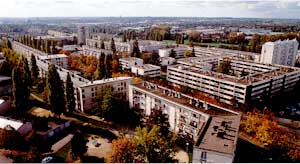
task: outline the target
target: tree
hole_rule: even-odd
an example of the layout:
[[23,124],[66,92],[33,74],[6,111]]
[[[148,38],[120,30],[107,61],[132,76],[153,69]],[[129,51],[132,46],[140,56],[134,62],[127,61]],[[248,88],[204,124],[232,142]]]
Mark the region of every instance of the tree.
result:
[[63,114],[66,110],[65,105],[65,101],[64,88],[63,81],[61,80],[56,68],[55,65],[51,64],[48,68],[47,82],[48,96],[48,100],[50,107],[51,111],[59,116],[62,112]]
[[174,158],[175,154],[175,144],[176,136],[172,134],[171,135],[168,139],[167,139],[160,134],[160,128],[157,126],[155,124],[151,130],[147,130],[147,128],[142,128],[138,127],[136,130],[136,134],[134,138],[134,143],[136,144],[137,148],[137,153],[136,158],[137,158],[139,162],[160,163],[171,163],[175,162]]
[[111,78],[112,76],[112,62],[113,58],[112,60],[112,55],[106,55],[105,58],[105,78]]
[[96,79],[100,80],[104,78],[106,73],[105,62],[105,55],[106,54],[102,53],[101,54],[98,61],[97,68],[95,72]]
[[19,58],[18,66],[21,70],[22,72],[22,76],[24,84],[28,86],[28,87],[31,86],[32,82],[31,76],[31,72],[28,64],[27,58],[23,56],[21,56],[20,60]]
[[102,117],[109,117],[109,115],[113,108],[113,106],[115,99],[113,93],[113,88],[111,87],[107,87],[104,91],[104,92],[101,105]]
[[82,132],[78,131],[77,130],[74,134],[74,135],[71,141],[71,150],[73,157],[80,157],[80,158],[84,156],[84,155],[87,151],[87,145],[86,147],[87,140],[85,136]]
[[223,62],[222,60],[218,66],[217,71],[217,72],[229,75],[231,72],[231,64],[230,60],[225,59]]
[[113,38],[112,38],[110,43],[110,47],[114,54],[116,52],[116,48],[115,43]]
[[163,136],[168,136],[169,132],[169,127],[170,127],[168,119],[168,115],[162,112],[164,111],[157,109],[155,109],[155,108],[151,110],[151,114],[147,117],[146,122],[145,124],[148,130],[153,129],[151,128],[155,125],[159,127],[160,127],[160,132],[161,132]]
[[141,54],[139,47],[138,41],[136,39],[133,43],[133,48],[131,56],[135,57],[140,58]]
[[154,65],[159,65],[160,63],[160,58],[158,53],[154,52],[151,54],[151,56],[150,63]]
[[14,108],[19,109],[23,106],[24,106],[25,101],[26,102],[24,98],[27,93],[25,92],[27,92],[22,83],[22,77],[21,72],[19,68],[14,68],[12,73],[13,93],[13,104]]
[[131,140],[125,137],[120,139],[112,141],[112,149],[110,153],[109,154],[109,162],[112,163],[131,163],[135,162],[136,147],[135,143]]
[[185,58],[192,57],[193,56],[191,51],[186,51],[185,50],[184,55]]
[[119,66],[119,60],[118,55],[114,54],[113,56],[112,67],[112,72],[114,73],[118,72]]
[[171,49],[169,55],[170,57],[175,58],[176,56],[176,51],[175,53],[174,49]]
[[0,75],[11,76],[12,74],[12,69],[10,65],[7,61],[3,61],[5,62],[0,63]]
[[103,40],[101,40],[100,45],[100,49],[105,49],[105,45]]
[[66,103],[68,112],[72,112],[75,111],[75,104],[74,89],[73,83],[69,74],[69,71],[67,75],[66,86],[65,90],[66,94]]
[[31,56],[31,60],[30,64],[31,68],[31,79],[34,81],[38,80],[39,74],[39,69],[36,63],[36,59],[34,55],[32,53]]
[[24,142],[19,132],[14,129],[14,128],[9,125],[8,125],[5,127],[0,129],[0,148],[8,149],[13,150],[23,150],[24,148],[22,144],[22,142]]

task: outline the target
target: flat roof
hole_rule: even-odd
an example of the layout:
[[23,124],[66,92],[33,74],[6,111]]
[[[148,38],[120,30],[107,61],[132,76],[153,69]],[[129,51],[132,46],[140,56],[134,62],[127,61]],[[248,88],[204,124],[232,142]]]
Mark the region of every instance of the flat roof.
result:
[[6,127],[8,125],[12,127],[16,130],[18,130],[23,124],[22,122],[14,120],[10,120],[6,118],[0,117],[0,128],[2,129]]
[[54,55],[40,56],[39,57],[40,59],[45,60],[49,59],[62,58],[67,58],[68,56],[64,54],[52,54]]
[[143,60],[140,58],[132,57],[129,57],[125,58],[121,58],[118,60],[123,61],[121,60],[126,61],[130,61]]
[[233,115],[227,116],[229,115],[225,116],[214,116],[210,118],[212,119],[208,121],[206,126],[207,126],[202,133],[203,135],[201,136],[196,144],[196,147],[206,150],[228,154],[233,154],[235,150],[237,141],[240,122],[240,115]]
[[[144,82],[136,84],[132,85],[135,86],[135,87],[143,90],[153,94],[157,96],[161,97],[174,103],[176,103],[201,112],[204,113],[211,115],[232,115],[234,111],[228,110],[224,110],[224,107],[220,106],[216,104],[211,103],[205,100],[200,99],[189,95],[185,95],[181,93],[179,94],[183,95],[179,98],[174,96],[170,96],[166,95],[161,88],[163,88],[165,88],[160,86],[158,87],[162,87],[158,89],[150,89],[143,85]],[[190,104],[190,99],[197,100],[199,100],[206,103],[211,105],[215,107],[207,110],[201,107],[195,107],[194,105]],[[170,89],[169,89],[167,90],[172,90]],[[151,84],[153,84],[152,82]],[[165,89],[167,89],[166,87]],[[173,89],[172,91],[174,91]]]
[[143,64],[145,65],[137,66],[132,66],[139,69],[147,70],[152,69],[160,69],[160,67],[155,65],[149,64]]
[[95,85],[104,84],[110,82],[120,81],[124,80],[128,80],[132,79],[132,77],[126,76],[122,77],[116,77],[107,79],[92,81],[85,84],[79,87],[86,87]]

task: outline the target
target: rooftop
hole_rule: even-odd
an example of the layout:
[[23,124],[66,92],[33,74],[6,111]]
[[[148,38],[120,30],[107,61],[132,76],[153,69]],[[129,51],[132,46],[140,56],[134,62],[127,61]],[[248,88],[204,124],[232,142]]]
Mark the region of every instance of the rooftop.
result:
[[52,59],[61,58],[67,58],[68,56],[64,54],[52,54],[54,55],[40,56],[38,57],[42,60]]
[[218,152],[228,154],[233,154],[235,150],[236,144],[238,137],[238,133],[240,121],[240,115],[232,115],[230,116],[220,116],[212,117],[210,121],[207,122],[207,128],[205,128],[196,145],[198,147],[205,150]]
[[18,130],[23,124],[22,122],[14,120],[11,120],[6,118],[0,117],[0,128],[2,129],[6,127],[8,125],[12,127],[16,130]]
[[111,82],[126,80],[131,80],[132,78],[133,77],[128,77],[128,76],[126,77],[116,77],[107,79],[92,81],[81,86],[79,87],[86,87],[96,85],[103,84]]
[[139,69],[147,70],[154,69],[160,69],[160,67],[155,65],[149,64],[143,64],[145,65],[137,66],[132,66]]
[[127,62],[133,61],[142,60],[142,59],[134,57],[129,57],[125,58],[121,58],[118,60],[123,61],[121,60],[125,61],[129,61]]
[[[136,87],[153,94],[157,96],[161,97],[174,103],[177,103],[192,109],[197,110],[204,113],[215,116],[222,115],[231,115],[235,112],[220,106],[213,104],[210,103],[204,100],[199,99],[188,95],[183,94],[174,90],[169,89],[149,82],[144,81],[144,82],[137,84],[133,85]],[[207,104],[208,108],[206,109],[202,106],[199,104]]]

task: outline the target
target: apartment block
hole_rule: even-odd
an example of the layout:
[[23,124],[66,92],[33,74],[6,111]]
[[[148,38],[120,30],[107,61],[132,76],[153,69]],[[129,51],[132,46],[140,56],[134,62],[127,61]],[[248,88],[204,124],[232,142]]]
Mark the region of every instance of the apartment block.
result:
[[[185,136],[194,142],[193,162],[205,162],[233,162],[238,135],[240,116],[239,114],[228,109],[188,95],[148,82],[145,81],[138,84],[133,84],[129,86],[129,103],[131,108],[138,108],[144,110],[145,115],[150,115],[153,109],[161,110],[167,115],[170,126],[170,130],[175,133]],[[206,152],[206,159],[202,158],[202,152]]]
[[110,50],[107,50],[98,48],[90,47],[85,45],[81,47],[83,48],[83,54],[85,55],[94,56],[98,58],[102,55],[100,54],[103,53],[106,55],[111,55],[114,53]]
[[[175,85],[184,86],[195,89],[208,96],[222,101],[229,104],[234,100],[240,103],[245,103],[250,102],[259,98],[264,94],[266,94],[271,97],[279,93],[293,90],[300,80],[300,69],[294,67],[290,67],[274,65],[268,65],[240,60],[224,58],[220,58],[216,61],[210,61],[211,69],[207,69],[201,68],[201,64],[197,67],[180,64],[167,67],[167,80]],[[216,72],[218,65],[225,60],[229,60],[232,73],[231,75]]]
[[143,64],[145,65],[137,66],[132,66],[131,68],[131,72],[141,76],[154,77],[159,77],[160,75],[160,66],[158,66],[150,64]]
[[119,61],[121,66],[123,70],[126,69],[130,69],[134,66],[142,66],[143,64],[143,60],[139,58],[133,57],[129,57],[127,58],[120,58]]
[[297,40],[295,39],[291,40],[285,40],[283,41],[279,40],[275,42],[268,42],[263,45],[261,52],[261,57],[260,61],[263,63],[268,64],[277,64],[281,65],[294,66],[296,61],[296,57],[299,44]]
[[103,90],[107,87],[112,87],[115,95],[122,100],[128,100],[128,88],[131,83],[131,77],[115,77],[117,78],[112,78],[94,81],[92,81],[77,88],[77,100],[78,98],[77,108],[81,110],[79,111],[85,112],[97,107],[98,103],[97,99]]

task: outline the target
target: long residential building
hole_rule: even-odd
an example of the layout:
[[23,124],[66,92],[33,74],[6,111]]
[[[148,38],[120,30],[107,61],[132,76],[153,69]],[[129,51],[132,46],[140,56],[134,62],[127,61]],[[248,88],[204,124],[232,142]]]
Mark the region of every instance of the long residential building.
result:
[[41,77],[45,78],[47,74],[49,65],[52,64],[56,65],[60,78],[65,82],[69,73],[75,89],[74,93],[76,102],[76,109],[83,112],[87,112],[91,109],[95,107],[98,103],[96,100],[97,93],[95,91],[100,90],[105,87],[112,87],[115,95],[120,97],[121,99],[126,100],[128,99],[128,86],[131,81],[131,77],[120,77],[101,80],[91,81],[82,77],[80,73],[76,71],[68,70],[66,67],[66,61],[67,59],[65,55],[48,55],[38,50],[34,49],[30,47],[14,41],[12,43],[13,50],[14,50],[30,59],[31,54],[35,55],[37,61],[37,65],[39,68]]
[[[167,71],[167,80],[175,85],[184,86],[201,91],[204,94],[213,98],[218,99],[228,104],[232,104],[233,100],[244,104],[256,100],[265,94],[271,97],[278,93],[290,91],[294,89],[296,85],[298,85],[300,78],[300,68],[275,65],[267,65],[241,60],[234,59],[234,58],[221,57],[216,60],[215,59],[209,62],[209,67],[204,65],[198,64],[198,66],[192,65],[185,60],[185,64],[181,64],[168,66]],[[219,64],[226,60],[230,63],[231,75],[216,72]]]
[[[144,81],[144,82],[132,85],[129,86],[129,101],[130,107],[142,109],[146,116],[151,114],[152,110],[161,110],[167,115],[170,126],[170,130],[175,133],[185,136],[194,142],[193,162],[233,162],[238,135],[240,116],[239,114],[230,110],[194,97],[148,82]],[[201,157],[202,152],[205,152],[207,157],[204,161]],[[224,129],[226,124],[230,130]],[[217,130],[215,132],[215,126],[219,126]],[[213,131],[216,135],[212,134]]]

